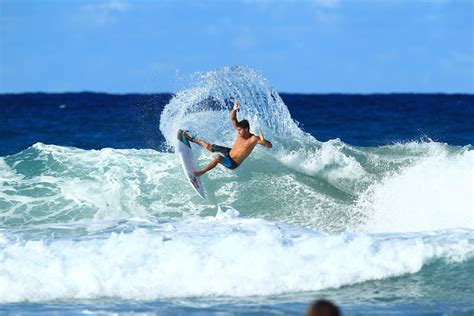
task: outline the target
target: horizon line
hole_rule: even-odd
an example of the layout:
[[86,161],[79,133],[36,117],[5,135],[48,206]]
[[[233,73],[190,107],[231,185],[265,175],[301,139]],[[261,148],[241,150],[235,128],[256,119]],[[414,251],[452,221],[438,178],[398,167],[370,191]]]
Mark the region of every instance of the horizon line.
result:
[[[295,92],[277,91],[278,94],[287,95],[398,95],[404,94],[431,95],[474,95],[474,92],[413,92],[415,91],[407,92],[394,91],[392,92]],[[83,90],[81,91],[67,91],[59,92],[35,91],[13,92],[0,92],[0,95],[10,95],[33,94],[93,94],[116,95],[155,95],[160,94],[175,95],[179,92],[109,92],[101,91]]]

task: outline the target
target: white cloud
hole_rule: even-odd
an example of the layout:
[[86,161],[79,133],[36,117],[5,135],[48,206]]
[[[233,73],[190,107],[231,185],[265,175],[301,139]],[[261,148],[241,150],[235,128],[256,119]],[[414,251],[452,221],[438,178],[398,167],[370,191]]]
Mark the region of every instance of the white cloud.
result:
[[110,1],[96,2],[92,3],[88,3],[82,6],[82,10],[88,17],[92,23],[99,25],[103,25],[115,22],[117,18],[116,15],[129,9],[130,5],[126,2],[122,0],[108,0]]
[[311,4],[315,20],[320,24],[328,25],[332,25],[336,24],[340,21],[341,17],[341,10],[335,10],[340,8],[340,0],[313,0]]
[[[285,8],[289,5],[291,6],[304,4],[308,4],[312,5],[316,7],[330,9],[338,8],[340,4],[340,0],[302,0],[304,1],[298,0],[283,0],[285,1],[277,0],[242,0],[243,4],[256,5],[263,9],[273,9],[276,7],[285,7]],[[436,0],[441,2],[442,0]]]
[[333,25],[339,23],[342,17],[341,8],[342,4],[341,0],[263,0],[240,0],[245,4],[258,7],[261,10],[269,12],[274,16],[285,16],[289,10],[299,10],[297,11],[308,10],[312,13],[315,21],[320,24],[327,25]]
[[86,10],[97,11],[103,12],[124,11],[129,7],[129,4],[123,1],[117,0],[109,0],[109,1],[98,3],[90,3],[83,6]]
[[338,0],[313,0],[313,4],[319,7],[334,9],[339,7],[340,1]]

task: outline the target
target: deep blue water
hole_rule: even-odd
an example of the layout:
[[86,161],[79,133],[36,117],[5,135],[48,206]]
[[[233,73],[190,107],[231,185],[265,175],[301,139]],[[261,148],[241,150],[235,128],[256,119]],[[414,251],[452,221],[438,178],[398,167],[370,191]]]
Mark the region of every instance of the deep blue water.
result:
[[[14,154],[37,142],[91,149],[108,147],[117,148],[149,148],[160,149],[164,140],[159,128],[160,113],[173,95],[169,94],[141,95],[137,94],[117,95],[94,93],[70,93],[58,94],[28,93],[26,94],[0,94],[0,155]],[[339,94],[319,95],[283,94],[281,96],[294,119],[301,124],[302,129],[311,134],[321,141],[338,138],[347,143],[358,146],[375,146],[430,138],[435,141],[462,146],[474,143],[474,95],[416,94],[350,95]]]

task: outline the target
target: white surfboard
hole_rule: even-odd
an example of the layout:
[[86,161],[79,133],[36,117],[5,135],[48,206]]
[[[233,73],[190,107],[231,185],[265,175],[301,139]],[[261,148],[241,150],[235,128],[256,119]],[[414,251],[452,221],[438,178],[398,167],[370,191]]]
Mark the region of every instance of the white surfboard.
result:
[[191,145],[187,138],[185,138],[181,129],[178,132],[177,137],[176,152],[179,154],[183,169],[188,180],[196,192],[201,198],[206,199],[204,189],[202,185],[201,181],[199,177],[194,176],[193,171],[196,169],[193,162]]

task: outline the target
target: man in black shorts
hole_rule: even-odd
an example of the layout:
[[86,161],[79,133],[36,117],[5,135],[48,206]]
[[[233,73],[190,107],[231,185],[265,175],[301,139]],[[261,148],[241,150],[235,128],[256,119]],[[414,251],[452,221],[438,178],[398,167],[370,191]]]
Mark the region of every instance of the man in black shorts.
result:
[[209,163],[203,170],[194,171],[194,176],[199,176],[216,167],[218,163],[230,169],[235,169],[248,157],[255,147],[258,144],[268,148],[272,148],[272,144],[267,140],[264,139],[263,133],[261,133],[257,136],[251,133],[249,123],[247,120],[237,121],[236,113],[238,108],[237,99],[231,112],[231,121],[237,133],[237,137],[232,148],[230,148],[208,143],[200,139],[194,138],[184,131],[183,134],[188,140],[197,144],[207,149],[212,152],[217,152],[221,155],[217,155],[211,163]]

